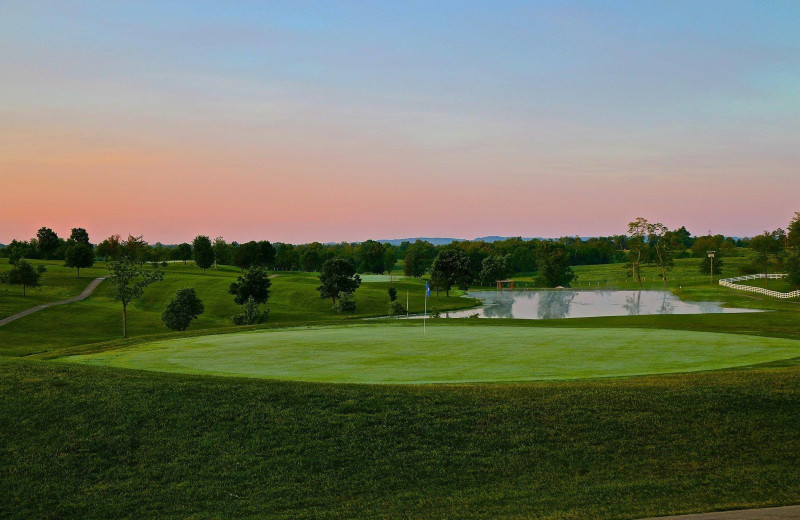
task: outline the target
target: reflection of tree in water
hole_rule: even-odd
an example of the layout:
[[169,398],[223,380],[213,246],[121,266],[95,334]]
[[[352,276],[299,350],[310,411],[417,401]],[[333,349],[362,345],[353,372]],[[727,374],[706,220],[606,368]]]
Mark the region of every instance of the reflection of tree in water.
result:
[[550,319],[565,318],[569,313],[570,306],[577,293],[572,291],[540,291],[537,314],[540,319]]
[[670,297],[670,293],[664,292],[662,302],[659,310],[660,314],[672,314],[674,310],[674,306],[672,302],[667,300],[669,295]]
[[626,297],[624,307],[628,311],[629,315],[639,315],[641,311],[641,291],[636,291],[630,296]]
[[513,318],[512,305],[513,307],[514,300],[514,296],[504,297],[501,292],[500,297],[484,307],[483,312],[485,317],[490,318]]

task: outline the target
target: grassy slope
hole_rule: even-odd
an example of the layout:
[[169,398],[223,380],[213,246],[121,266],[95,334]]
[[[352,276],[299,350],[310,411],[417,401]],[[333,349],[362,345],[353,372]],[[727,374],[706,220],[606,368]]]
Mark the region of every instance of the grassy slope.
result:
[[[91,343],[116,340],[121,336],[121,305],[112,299],[112,288],[108,282],[103,282],[91,297],[83,301],[63,306],[53,307],[0,327],[0,355],[15,356],[44,353]],[[190,331],[198,332],[232,328],[231,317],[240,310],[227,292],[229,285],[240,274],[238,269],[226,266],[205,273],[191,265],[185,267],[178,264],[166,268],[164,281],[147,287],[143,298],[134,302],[128,309],[129,335],[134,338],[153,335],[178,335],[167,330],[159,318],[165,305],[179,288],[194,287],[205,306],[205,313],[191,325]],[[282,273],[272,279],[272,296],[267,306],[270,310],[270,319],[266,326],[275,326],[314,322],[340,322],[344,319],[332,310],[330,301],[320,299],[316,288],[320,282],[314,273]],[[388,281],[363,283],[356,293],[357,311],[353,317],[385,315],[388,311]],[[404,304],[406,291],[410,293],[411,312],[423,312],[424,282],[420,280],[403,279],[394,283]],[[461,308],[472,305],[473,301],[459,296],[460,292],[456,291],[450,298],[433,299],[440,308]],[[68,268],[51,265],[47,274],[46,284],[62,278],[65,273],[71,273]],[[99,267],[91,269],[91,278],[107,274],[106,268]],[[43,291],[40,298],[53,301],[52,291]],[[81,281],[88,283],[90,272],[84,281],[83,271]]]
[[739,335],[664,330],[655,335],[652,330],[612,328],[572,329],[453,325],[450,320],[441,320],[423,335],[421,324],[375,324],[358,326],[302,328],[174,339],[65,359],[74,362],[170,372],[243,376],[295,380],[358,383],[440,383],[513,381],[622,376],[708,370],[800,357],[800,341]]
[[800,502],[800,369],[764,369],[568,383],[440,386],[374,386],[289,383],[142,372],[0,358],[0,432],[0,503],[4,518],[528,518],[563,519],[637,518],[651,515]]
[[[797,359],[729,371],[568,383],[397,387],[290,383],[141,372],[0,358],[0,516],[18,518],[108,517],[281,518],[391,517],[396,518],[631,518],[661,514],[800,502],[800,415],[800,368]],[[685,298],[769,309],[775,312],[741,315],[648,316],[506,323],[518,327],[637,327],[730,332],[800,339],[800,305],[708,287],[690,261],[679,261],[669,283]],[[119,312],[100,296],[75,305],[96,313],[91,321],[81,322],[78,313],[54,314],[56,320],[31,320],[17,330],[0,330],[0,346],[6,355],[53,349],[53,353],[118,334]],[[582,282],[630,288],[621,265],[576,267]],[[154,298],[148,311],[146,301],[130,317],[138,335],[161,331],[157,316],[163,303]],[[197,323],[197,333],[223,330],[210,314]],[[313,297],[305,306],[289,305],[297,318],[315,314]],[[492,325],[490,320],[462,320],[464,326]],[[279,295],[269,303],[277,323]],[[77,350],[96,350],[121,343],[115,342]],[[296,295],[310,294],[314,287],[298,288]],[[647,281],[650,288],[660,288],[660,282]],[[198,278],[185,278],[199,287]]]

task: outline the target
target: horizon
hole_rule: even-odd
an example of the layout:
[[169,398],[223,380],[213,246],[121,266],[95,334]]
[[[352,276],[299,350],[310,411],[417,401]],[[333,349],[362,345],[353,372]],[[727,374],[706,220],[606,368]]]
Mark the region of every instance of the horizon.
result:
[[148,242],[181,243],[199,234],[239,241],[249,239],[296,243],[366,240],[370,237],[603,236],[625,234],[628,222],[639,216],[700,235],[751,236],[786,225],[800,208],[800,133],[800,3],[728,1],[650,3],[506,2],[487,5],[479,2],[337,4],[244,2],[224,6],[211,2],[111,4],[102,2],[0,3],[0,182],[0,243],[29,239],[44,225],[65,237],[72,227],[85,227],[95,243],[113,234],[143,236]]

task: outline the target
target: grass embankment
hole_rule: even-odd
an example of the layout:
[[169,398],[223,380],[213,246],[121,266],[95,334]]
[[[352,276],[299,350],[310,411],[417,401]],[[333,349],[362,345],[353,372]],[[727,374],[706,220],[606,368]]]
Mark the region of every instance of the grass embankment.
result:
[[[56,352],[62,349],[92,343],[118,340],[121,336],[122,304],[113,300],[110,282],[103,282],[88,300],[47,309],[0,327],[0,355],[15,356]],[[191,325],[189,334],[227,330],[242,330],[232,327],[232,316],[240,310],[227,290],[240,273],[239,269],[227,266],[204,272],[193,265],[171,264],[165,271],[164,280],[146,288],[144,296],[128,307],[129,335],[133,338],[165,334],[174,336],[180,334],[169,331],[160,320],[160,313],[179,288],[193,287],[205,306],[205,312]],[[270,327],[310,323],[341,322],[344,318],[332,310],[330,300],[322,300],[316,290],[320,280],[315,273],[282,272],[273,274],[271,298],[265,307],[270,308],[270,317],[265,326]],[[393,283],[403,304],[408,290],[410,312],[422,312],[424,305],[424,280],[400,278],[392,282],[384,277],[371,281],[365,281],[356,292],[357,310],[350,318],[385,315],[388,311],[388,287]],[[65,282],[70,273],[74,280],[74,271],[56,262],[49,262],[43,280],[43,288],[35,289],[38,299],[21,297],[22,287],[2,285],[5,290],[19,292],[18,300],[31,303],[9,314],[34,306],[45,301],[55,301],[76,295],[96,276],[105,276],[109,272],[102,265],[81,271],[83,287],[73,287]],[[429,300],[429,308],[433,303],[442,310],[469,307],[478,302],[460,297],[461,291],[454,291],[450,297]],[[9,267],[4,258],[0,268],[6,271]],[[63,297],[50,287],[58,287],[64,293]],[[71,287],[75,289],[74,293],[66,293]],[[15,299],[14,305],[21,306]],[[31,261],[36,264],[45,262]]]
[[81,356],[67,357],[67,361],[98,365],[171,372],[346,383],[441,383],[549,380],[624,376],[719,369],[800,357],[800,341],[742,335],[663,330],[655,334],[652,330],[627,328],[577,329],[451,325],[448,319],[430,327],[424,335],[420,322],[408,326],[379,324],[352,326],[302,328],[174,339]]
[[617,380],[537,384],[433,386],[377,386],[289,383],[130,371],[46,362],[0,359],[0,433],[0,510],[5,518],[510,518],[569,519],[634,518],[672,513],[800,503],[800,371],[796,368],[656,376]]

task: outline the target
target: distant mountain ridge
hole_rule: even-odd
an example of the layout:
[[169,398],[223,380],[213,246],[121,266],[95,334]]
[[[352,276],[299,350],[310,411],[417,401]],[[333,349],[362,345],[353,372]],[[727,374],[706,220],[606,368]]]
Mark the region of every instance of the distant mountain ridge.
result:
[[[378,242],[398,246],[403,242],[408,242],[413,243],[418,240],[426,241],[434,245],[446,245],[455,242],[467,241],[468,239],[459,238],[437,237],[413,237],[411,238],[387,239],[375,240]],[[486,236],[472,239],[470,241],[494,242],[518,237],[504,236]],[[532,237],[523,237],[522,240],[532,240]]]

